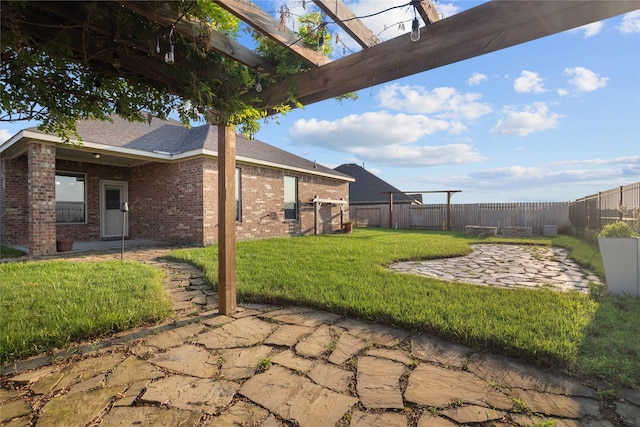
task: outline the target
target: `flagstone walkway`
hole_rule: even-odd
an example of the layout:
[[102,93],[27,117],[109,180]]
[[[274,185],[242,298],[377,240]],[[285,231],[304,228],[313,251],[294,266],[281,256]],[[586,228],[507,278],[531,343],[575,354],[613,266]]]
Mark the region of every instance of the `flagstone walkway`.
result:
[[602,285],[599,278],[569,259],[567,250],[555,247],[524,245],[474,244],[472,253],[464,257],[420,261],[400,262],[390,267],[397,271],[417,274],[453,282],[461,282],[487,286],[494,286],[510,288],[528,288],[533,289],[543,287],[556,290],[588,292],[588,286],[590,282],[597,285]]
[[[200,270],[162,259],[168,249],[139,249],[125,255],[162,268],[167,274],[165,286],[177,312],[172,322],[119,334],[106,342],[87,344],[71,354],[38,357],[5,367],[0,387],[0,423],[4,426],[261,426],[413,426],[536,426],[579,427],[640,426],[640,390],[624,391],[625,398],[613,406],[603,405],[596,391],[568,377],[509,358],[476,352],[472,349],[427,335],[358,321],[306,308],[245,305],[232,317],[216,314],[217,295],[205,284]],[[119,260],[120,253],[106,253],[77,258],[87,260],[111,258]]]

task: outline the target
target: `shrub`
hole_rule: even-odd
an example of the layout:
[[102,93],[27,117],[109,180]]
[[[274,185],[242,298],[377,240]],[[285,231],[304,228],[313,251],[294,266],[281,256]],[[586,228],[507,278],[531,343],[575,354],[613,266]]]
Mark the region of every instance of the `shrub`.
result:
[[604,226],[598,237],[632,237],[636,236],[636,234],[630,225],[626,223],[621,221],[617,221],[617,222]]
[[568,221],[567,223],[563,225],[558,228],[558,234],[561,234],[575,237],[576,235],[576,231],[574,225],[570,222],[572,221]]

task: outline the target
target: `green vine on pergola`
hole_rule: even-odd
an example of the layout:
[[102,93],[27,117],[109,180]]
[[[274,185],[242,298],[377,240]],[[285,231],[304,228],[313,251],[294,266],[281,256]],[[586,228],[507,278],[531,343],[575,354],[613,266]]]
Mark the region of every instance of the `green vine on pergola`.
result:
[[[271,113],[286,113],[292,106],[300,106],[290,93],[289,103],[271,107],[270,113],[263,107],[255,86],[258,78],[264,87],[309,69],[309,65],[286,49],[254,31],[253,37],[257,44],[256,52],[264,57],[264,64],[278,64],[268,71],[250,68],[234,60],[202,47],[202,40],[193,40],[173,32],[171,26],[167,27],[145,18],[115,2],[70,2],[68,15],[61,19],[53,13],[47,14],[47,3],[36,4],[26,1],[3,1],[1,5],[2,32],[0,36],[0,56],[1,121],[33,120],[41,122],[40,129],[59,136],[66,141],[79,137],[76,132],[76,121],[86,119],[108,120],[113,113],[132,121],[144,121],[148,117],[143,111],[165,118],[172,112],[176,112],[182,122],[202,121],[239,126],[237,130],[248,134],[258,132],[260,120],[266,120]],[[237,37],[241,25],[238,19],[209,0],[197,0],[193,2],[152,2],[153,7],[168,10],[179,20],[185,17],[203,23],[230,37]],[[320,36],[330,39],[329,33],[313,31],[323,22],[320,13],[312,13],[300,19],[300,37],[315,45]],[[169,41],[175,46],[175,63],[168,65],[163,60]],[[324,54],[330,54],[330,43],[324,43]],[[118,67],[121,61],[129,63],[129,67]]]

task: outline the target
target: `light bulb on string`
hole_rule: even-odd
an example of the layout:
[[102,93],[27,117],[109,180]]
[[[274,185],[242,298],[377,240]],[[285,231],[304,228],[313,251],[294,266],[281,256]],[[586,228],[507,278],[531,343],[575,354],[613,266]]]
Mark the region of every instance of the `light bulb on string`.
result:
[[175,60],[174,47],[173,43],[170,43],[169,48],[166,54],[165,55],[165,63],[170,64],[168,65],[174,64]]
[[258,75],[256,79],[255,88],[256,92],[261,93],[263,89],[260,81],[260,77]]
[[166,54],[165,55],[165,63],[170,64],[168,65],[174,64],[175,60],[175,55],[174,46],[172,38],[174,27],[172,24],[171,29],[169,35],[169,48]]
[[161,53],[160,41],[160,37],[158,35],[157,40],[156,49],[156,53],[159,54]]
[[415,17],[412,23],[412,31],[411,29],[410,37],[411,41],[415,42],[419,40],[420,38],[420,33],[419,22],[417,18],[418,17]]
[[319,52],[323,52],[324,50],[325,37],[324,28],[322,27],[319,33],[319,37],[318,42],[317,49]]
[[112,64],[114,68],[118,69],[121,67],[121,63],[118,55],[115,49],[114,49],[112,57]]

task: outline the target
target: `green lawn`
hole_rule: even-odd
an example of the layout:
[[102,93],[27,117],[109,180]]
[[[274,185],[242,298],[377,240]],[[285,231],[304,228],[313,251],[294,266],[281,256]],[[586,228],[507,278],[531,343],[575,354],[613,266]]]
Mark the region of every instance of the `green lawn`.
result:
[[3,363],[69,345],[75,341],[96,337],[162,319],[170,314],[171,306],[163,287],[163,274],[161,270],[138,263],[111,261],[90,263],[86,262],[49,261],[45,262],[12,262],[0,264],[0,361]]
[[[458,233],[391,230],[357,229],[350,235],[327,235],[237,242],[238,297],[240,301],[303,305],[367,320],[430,333],[486,351],[518,357],[543,366],[553,366],[588,380],[602,380],[614,387],[640,385],[640,301],[630,298],[608,297],[595,287],[590,295],[539,290],[511,290],[450,283],[387,270],[386,266],[395,261],[458,256],[471,252],[469,244],[477,241],[556,245],[570,248],[573,258],[603,276],[602,262],[597,248],[572,237],[525,239],[474,239]],[[82,262],[48,261],[0,263],[0,358],[3,363],[69,345],[76,341],[96,337],[166,317],[170,312],[170,305],[162,288],[162,271],[133,261]],[[217,280],[217,246],[179,250],[171,253],[175,259],[189,262],[201,267],[214,288]]]
[[[391,230],[356,229],[352,235],[327,235],[237,242],[237,276],[239,301],[302,305],[413,330],[427,332],[486,351],[518,357],[540,365],[560,368],[586,379],[602,379],[613,385],[640,384],[640,344],[636,334],[640,323],[640,304],[631,299],[603,297],[597,298],[575,292],[563,293],[546,290],[511,290],[450,283],[418,276],[388,271],[385,267],[396,260],[413,260],[464,255],[470,252],[469,244],[477,240],[458,233]],[[596,273],[603,274],[598,250],[574,238],[560,236],[554,239],[485,239],[481,241],[538,244],[556,244],[573,249],[579,263],[591,266]],[[189,262],[203,269],[209,282],[215,287],[217,280],[217,249],[216,245],[205,248],[177,250],[171,254],[175,259]]]

